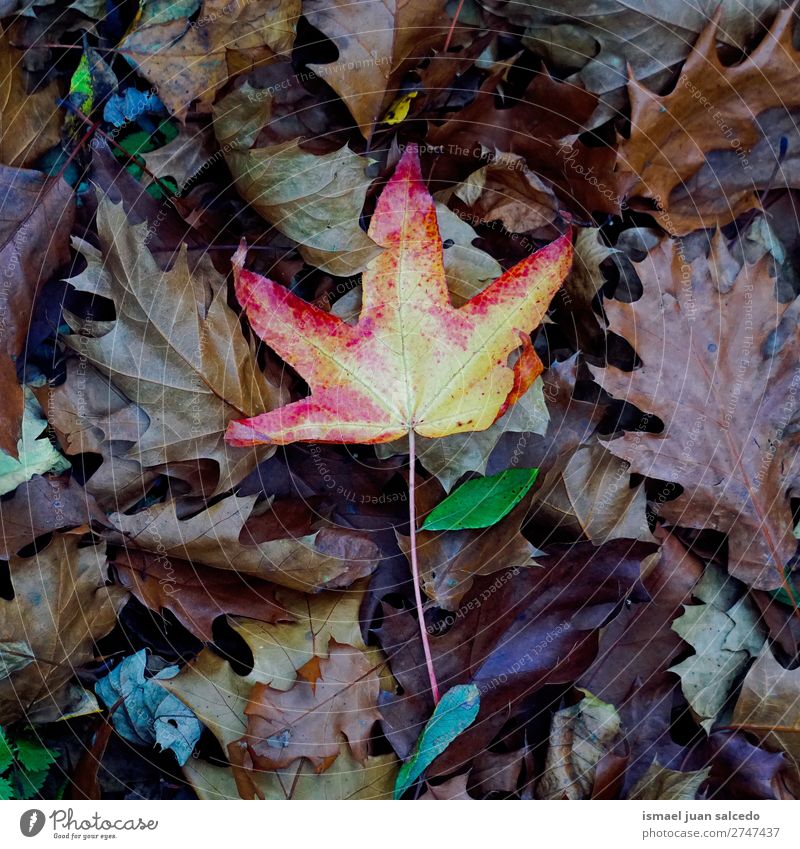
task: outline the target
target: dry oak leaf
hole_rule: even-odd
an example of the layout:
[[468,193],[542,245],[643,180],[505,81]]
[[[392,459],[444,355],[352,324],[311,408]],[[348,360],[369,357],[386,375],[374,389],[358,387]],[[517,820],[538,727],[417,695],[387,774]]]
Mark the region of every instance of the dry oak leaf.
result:
[[800,769],[800,669],[786,669],[775,659],[769,646],[765,644],[760,655],[749,669],[743,684],[741,693],[734,709],[733,724],[740,729],[756,736],[769,750],[785,752],[794,764],[796,769]]
[[313,26],[334,42],[339,49],[339,56],[334,64],[313,64],[309,65],[345,102],[363,135],[368,138],[395,94],[389,85],[398,79],[414,59],[421,61],[429,48],[444,41],[448,23],[444,0],[386,0],[354,3],[350,0],[304,0],[303,14]]
[[192,633],[205,642],[213,642],[213,621],[224,614],[245,616],[269,622],[287,621],[292,618],[279,604],[275,597],[275,586],[259,579],[205,567],[152,552],[130,549],[117,552],[111,559],[118,581],[146,606],[157,612],[167,609]]
[[36,171],[0,166],[0,190],[3,200],[0,216],[0,265],[4,270],[0,308],[0,393],[3,399],[3,413],[0,417],[0,449],[16,458],[23,411],[23,393],[17,379],[16,360],[22,354],[28,331],[30,315],[39,284],[48,278],[59,266],[68,262],[70,257],[68,236],[72,226],[75,209],[73,191],[62,178],[50,178]]
[[[443,263],[442,246],[433,201],[422,180],[416,146],[409,145],[377,204],[368,233],[385,250],[368,265],[363,276],[362,308],[359,323],[352,325],[299,299],[280,285],[244,269],[245,248],[240,248],[233,260],[237,296],[256,332],[308,381],[312,391],[310,397],[249,420],[232,422],[225,437],[232,445],[285,444],[296,441],[376,443],[392,441],[412,431],[431,438],[488,428],[531,384],[542,368],[527,335],[540,321],[568,271],[572,252],[569,234],[517,264],[458,310],[451,305]],[[524,350],[513,370],[506,363],[522,342]]]
[[723,66],[717,51],[718,23],[713,21],[702,31],[673,91],[661,97],[634,78],[629,83],[632,131],[630,139],[621,141],[619,156],[620,180],[627,195],[654,199],[665,214],[658,216],[663,227],[674,234],[685,234],[697,228],[722,226],[749,209],[760,208],[760,201],[752,187],[740,186],[726,204],[705,214],[703,209],[684,205],[682,215],[670,208],[669,198],[673,189],[679,188],[701,169],[711,151],[735,149],[745,170],[749,165],[746,154],[763,138],[756,116],[770,109],[790,109],[800,105],[800,98],[795,84],[800,66],[800,53],[793,48],[792,39],[795,10],[790,6],[778,14],[772,26],[752,53],[737,65]]
[[84,482],[84,488],[104,511],[126,510],[144,497],[158,474],[156,470],[144,470],[139,460],[127,456],[128,451],[138,442],[149,426],[149,419],[143,410],[131,402],[103,375],[84,359],[74,355],[65,361],[66,379],[59,385],[47,385],[34,391],[65,455],[96,454],[102,458],[100,465]]
[[301,148],[302,137],[260,147],[253,147],[262,127],[270,122],[273,112],[272,99],[266,90],[255,90],[246,83],[214,105],[214,131],[240,194],[264,218],[282,233],[298,243],[298,251],[308,263],[340,277],[361,273],[367,262],[381,251],[360,227],[359,221],[371,179],[368,175],[369,159],[356,154],[347,146],[319,155]]
[[664,421],[663,433],[628,432],[603,444],[631,464],[631,472],[683,485],[684,491],[677,499],[656,505],[659,513],[674,525],[718,530],[729,535],[729,573],[758,589],[774,589],[782,585],[782,572],[796,548],[788,493],[796,478],[797,376],[796,372],[799,299],[788,305],[777,303],[767,258],[754,265],[743,265],[733,281],[717,283],[719,269],[729,268],[732,260],[720,234],[715,234],[709,256],[701,256],[688,265],[678,244],[665,238],[636,268],[643,285],[643,297],[631,304],[608,300],[604,305],[612,331],[628,340],[642,360],[642,366],[631,372],[590,367],[603,389]]
[[115,624],[117,612],[127,598],[125,591],[107,585],[105,546],[79,546],[80,536],[75,534],[57,535],[44,550],[29,558],[11,557],[9,566],[14,594],[13,600],[0,599],[0,724],[6,725],[24,717],[31,721],[49,722],[59,718],[66,699],[69,682],[76,670],[93,658],[94,642],[109,633]]
[[234,770],[213,765],[200,759],[190,759],[184,767],[184,774],[200,799],[262,799],[278,801],[289,800],[391,800],[399,763],[393,755],[370,756],[362,766],[353,758],[345,741],[341,741],[339,755],[328,770],[318,775],[310,761],[302,760],[284,770],[259,773],[248,772],[238,783]]
[[[171,113],[182,120],[190,103],[199,98],[202,106],[210,105],[218,88],[233,74],[246,69],[252,63],[262,62],[292,50],[302,0],[257,0],[253,2],[231,2],[227,0],[206,0],[201,5],[199,0],[156,0],[147,3],[135,27],[120,44],[119,51],[157,88],[159,96]],[[196,20],[189,19],[198,11]]]
[[369,753],[369,742],[373,725],[380,719],[377,704],[380,687],[379,669],[374,662],[374,655],[331,641],[328,658],[319,663],[319,679],[312,681],[299,681],[288,691],[275,690],[266,684],[256,684],[251,690],[245,712],[247,719],[247,733],[244,739],[254,767],[258,770],[283,769],[299,758],[309,759],[317,772],[324,772],[339,755],[341,734],[345,737],[355,760],[364,765]]
[[0,162],[13,166],[21,166],[31,162],[59,142],[62,114],[56,106],[60,93],[55,79],[29,93],[26,81],[26,74],[22,67],[23,53],[12,48],[6,32],[0,30]]
[[249,518],[258,514],[263,506],[256,507],[257,496],[240,497],[232,495],[189,518],[180,518],[176,501],[156,505],[132,515],[114,513],[108,519],[119,532],[117,541],[166,556],[262,578],[299,591],[313,592],[320,588],[333,589],[350,585],[354,581],[371,573],[377,564],[379,555],[377,546],[357,531],[339,528],[326,528],[299,538],[276,539],[256,543],[245,525]]
[[289,690],[297,680],[315,681],[332,644],[346,645],[367,652],[359,625],[358,614],[365,587],[357,584],[347,592],[327,592],[309,596],[287,590],[279,590],[278,601],[289,621],[266,622],[240,617],[230,617],[230,623],[234,630],[245,642],[253,653],[253,666],[247,675],[238,675],[229,662],[211,649],[205,649],[175,677],[163,682],[164,687],[183,701],[214,734],[225,749],[246,734],[247,726],[244,712],[249,694],[255,684],[267,684],[274,690]]
[[282,404],[286,395],[259,370],[252,347],[244,338],[237,314],[226,304],[227,286],[205,255],[190,272],[185,245],[180,249],[172,269],[162,273],[146,245],[146,224],[130,225],[122,206],[102,198],[96,214],[102,251],[79,239],[74,243],[87,261],[87,269],[68,281],[76,288],[111,298],[117,310],[116,321],[109,325],[90,322],[72,328],[83,331],[67,337],[67,342],[113,380],[114,384],[145,411],[151,423],[129,454],[147,467],[210,458],[219,466],[218,492],[235,487],[266,455],[251,451],[239,451],[223,441],[223,434],[230,419]]

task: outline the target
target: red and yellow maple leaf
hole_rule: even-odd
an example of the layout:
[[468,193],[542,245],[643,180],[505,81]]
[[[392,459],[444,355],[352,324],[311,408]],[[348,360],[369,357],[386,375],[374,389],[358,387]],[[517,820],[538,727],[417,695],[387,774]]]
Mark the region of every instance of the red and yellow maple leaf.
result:
[[[569,233],[519,263],[458,309],[451,306],[434,203],[422,180],[417,148],[409,145],[381,196],[370,224],[369,236],[385,249],[364,271],[362,308],[358,322],[353,326],[297,297],[282,286],[244,268],[246,250],[242,246],[233,258],[236,294],[256,333],[307,381],[312,391],[309,397],[256,417],[230,422],[225,439],[237,447],[261,443],[285,444],[297,441],[377,443],[394,440],[412,431],[429,438],[485,429],[529,387],[542,368],[527,335],[537,326],[568,272],[573,252]],[[508,365],[509,355],[522,345],[522,354],[513,368]]]

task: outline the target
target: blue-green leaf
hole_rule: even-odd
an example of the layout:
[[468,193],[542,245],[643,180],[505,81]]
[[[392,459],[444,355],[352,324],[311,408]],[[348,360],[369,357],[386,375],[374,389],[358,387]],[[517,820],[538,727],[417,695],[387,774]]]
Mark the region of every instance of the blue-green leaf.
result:
[[437,757],[465,730],[473,723],[478,714],[480,703],[480,694],[476,685],[456,685],[445,693],[422,732],[411,756],[401,767],[396,780],[394,798],[399,799],[433,761]]
[[538,475],[538,468],[530,468],[518,469],[514,468],[492,476],[474,479],[467,482],[442,501],[427,517],[422,526],[422,530],[434,530],[439,531],[484,528],[494,525],[507,515],[521,500],[535,483]]
[[169,679],[178,673],[178,666],[171,666],[163,669],[152,677],[146,677],[146,651],[142,650],[126,658],[107,676],[96,683],[95,691],[110,709],[122,698],[122,703],[112,712],[112,721],[117,732],[124,738],[135,744],[146,746],[157,744],[173,751],[180,765],[185,765],[201,735],[201,726],[195,714],[178,699],[160,686],[159,681]]

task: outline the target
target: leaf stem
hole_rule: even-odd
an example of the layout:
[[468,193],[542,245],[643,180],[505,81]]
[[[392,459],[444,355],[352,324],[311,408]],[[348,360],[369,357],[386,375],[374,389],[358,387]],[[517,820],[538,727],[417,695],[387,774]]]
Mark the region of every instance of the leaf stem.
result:
[[412,576],[421,638],[434,704],[438,704],[440,697],[425,621],[417,554],[416,524],[415,487],[415,468],[416,458],[415,435],[413,427],[409,431],[409,508],[410,530],[410,555]]

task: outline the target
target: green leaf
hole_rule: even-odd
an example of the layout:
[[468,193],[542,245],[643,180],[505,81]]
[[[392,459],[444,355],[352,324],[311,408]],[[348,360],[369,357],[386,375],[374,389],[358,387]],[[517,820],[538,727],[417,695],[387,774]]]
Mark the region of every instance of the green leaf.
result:
[[426,518],[421,529],[442,531],[447,530],[486,528],[496,524],[514,508],[532,487],[538,476],[538,467],[524,469],[510,469],[493,476],[473,479],[461,486],[439,504]]
[[422,732],[411,756],[403,765],[398,774],[395,786],[394,798],[399,799],[433,761],[437,757],[465,730],[473,723],[478,714],[480,703],[480,695],[477,686],[471,685],[456,685],[445,693]]
[[4,777],[0,776],[0,801],[6,801],[15,799],[16,795],[11,783]]
[[10,743],[3,728],[0,726],[0,772],[4,772],[10,767],[14,760],[12,748]]
[[56,761],[56,755],[38,741],[22,738],[16,739],[16,761],[23,768],[25,772],[34,773],[44,770],[46,772],[50,765]]
[[69,91],[70,95],[76,95],[75,102],[80,105],[81,111],[88,115],[92,111],[94,99],[94,93],[92,83],[89,61],[87,56],[84,52],[76,69],[71,78]]
[[30,799],[37,796],[40,793],[49,773],[49,767],[44,769],[32,772],[18,772],[15,778],[17,785],[17,794],[20,799]]

